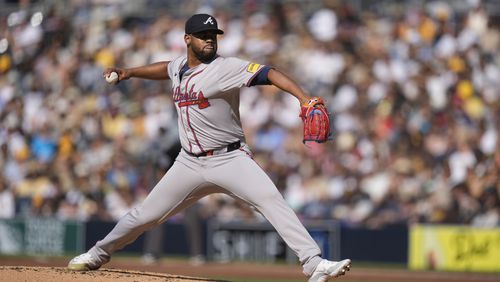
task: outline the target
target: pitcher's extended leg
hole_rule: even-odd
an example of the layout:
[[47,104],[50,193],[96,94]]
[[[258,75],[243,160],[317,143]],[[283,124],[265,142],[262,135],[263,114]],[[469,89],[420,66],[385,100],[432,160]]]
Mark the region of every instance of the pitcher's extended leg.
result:
[[290,248],[296,253],[303,267],[304,274],[310,276],[321,260],[321,252],[319,247],[299,220],[295,213],[287,204],[279,192],[274,184],[260,167],[253,160],[242,153],[242,157],[236,157],[223,165],[216,166],[207,171],[206,175],[207,180],[224,188],[238,197],[244,200],[258,209],[274,227]]
[[91,255],[106,262],[113,253],[132,242],[145,231],[161,223],[171,216],[195,202],[200,197],[192,194],[195,189],[203,183],[201,176],[196,172],[178,161],[173,165],[157,184],[143,202],[138,207],[134,208],[121,218],[117,224],[109,234],[102,240],[97,242],[95,246],[88,251]]

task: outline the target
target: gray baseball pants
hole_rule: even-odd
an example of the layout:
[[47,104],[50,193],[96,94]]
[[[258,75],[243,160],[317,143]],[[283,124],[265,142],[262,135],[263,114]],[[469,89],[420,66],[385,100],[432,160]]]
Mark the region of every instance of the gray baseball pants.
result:
[[[89,251],[92,256],[106,262],[114,252],[134,241],[145,231],[163,222],[173,215],[191,205],[208,194],[221,192],[240,199],[255,207],[274,227],[279,234],[298,257],[305,275],[310,276],[321,260],[321,252],[318,246],[301,223],[294,212],[287,204],[271,180],[245,150],[241,149],[223,154],[199,158],[188,155],[185,151],[181,151],[175,162],[142,203],[122,217],[114,228],[103,240],[99,241]],[[248,149],[245,144],[244,148]]]

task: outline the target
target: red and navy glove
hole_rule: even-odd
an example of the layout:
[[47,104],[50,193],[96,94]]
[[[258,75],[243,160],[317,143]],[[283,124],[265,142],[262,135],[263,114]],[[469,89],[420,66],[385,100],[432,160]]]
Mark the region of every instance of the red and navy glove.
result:
[[301,111],[300,116],[302,120],[304,125],[303,132],[303,142],[314,141],[318,143],[322,143],[327,141],[331,139],[330,124],[330,119],[328,111],[322,98],[318,97],[313,97],[305,103],[301,105]]

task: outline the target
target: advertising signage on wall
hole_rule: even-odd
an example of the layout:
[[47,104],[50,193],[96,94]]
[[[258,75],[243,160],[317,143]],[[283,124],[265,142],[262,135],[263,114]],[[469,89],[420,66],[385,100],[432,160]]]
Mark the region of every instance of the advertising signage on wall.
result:
[[423,225],[417,225],[410,228],[409,257],[409,268],[418,270],[427,269],[453,271],[500,272],[500,228],[481,228],[465,226]]
[[82,222],[65,221],[61,221],[51,218],[28,218],[26,219],[4,219],[0,220],[0,254],[15,255],[27,254],[28,255],[39,255],[54,256],[63,255],[66,253],[75,253],[83,251],[84,240],[83,236],[84,232],[84,226]]
[[[285,260],[290,263],[297,263],[297,257],[286,245],[274,228],[268,222],[227,222],[225,223],[213,220],[208,223],[207,254],[209,259],[222,262],[235,261],[273,262],[277,260]],[[329,259],[338,260],[340,256],[339,250],[340,232],[339,225],[334,221],[311,221],[304,223],[308,231],[321,248],[324,257]]]

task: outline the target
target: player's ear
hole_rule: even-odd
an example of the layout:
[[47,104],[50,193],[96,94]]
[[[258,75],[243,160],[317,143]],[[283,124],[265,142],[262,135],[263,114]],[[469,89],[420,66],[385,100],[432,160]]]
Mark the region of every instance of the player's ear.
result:
[[184,35],[184,40],[187,46],[188,45],[191,43],[191,35],[187,34]]

